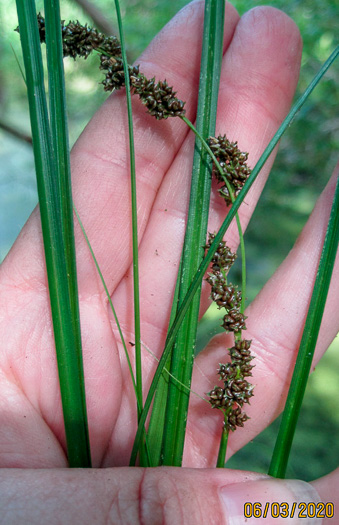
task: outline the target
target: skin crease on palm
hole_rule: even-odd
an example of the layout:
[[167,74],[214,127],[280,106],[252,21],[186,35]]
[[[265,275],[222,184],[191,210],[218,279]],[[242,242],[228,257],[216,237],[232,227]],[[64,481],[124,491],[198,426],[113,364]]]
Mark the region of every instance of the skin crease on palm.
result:
[[[167,523],[210,523],[202,519],[215,509],[214,522],[225,523],[216,493],[218,487],[263,478],[260,474],[214,469],[223,417],[205,403],[191,395],[183,470],[163,468],[150,470],[110,468],[127,466],[136,429],[136,402],[122,345],[100,281],[79,227],[75,225],[84,364],[93,468],[90,472],[66,470],[65,440],[46,278],[39,213],[36,208],[1,267],[0,322],[2,349],[0,356],[0,466],[4,469],[2,498],[11,497],[12,492],[23,496],[28,509],[32,498],[37,498],[34,509],[39,512],[39,503],[59,510],[62,501],[66,522],[73,514],[83,523],[90,523],[91,504],[96,510],[95,519],[117,513],[116,523],[140,522],[139,495],[149,511],[165,513],[168,495],[174,485],[181,518]],[[163,348],[184,233],[188,202],[194,138],[180,119],[155,122],[135,96],[133,102],[135,136],[140,254],[141,326],[142,342],[158,356]],[[255,8],[240,18],[233,6],[226,4],[224,48],[216,132],[238,141],[241,151],[249,151],[249,165],[253,166],[290,108],[298,79],[302,46],[299,33],[293,21],[280,11],[269,7]],[[108,287],[127,341],[134,341],[133,329],[129,161],[125,93],[117,92],[110,96],[85,129],[72,151],[73,196]],[[334,192],[335,174],[318,201],[312,215],[290,254],[248,309],[246,339],[252,339],[252,350],[256,358],[252,382],[255,386],[255,397],[246,411],[251,418],[243,428],[230,435],[227,455],[232,454],[263,430],[282,410],[306,315]],[[197,98],[204,2],[196,1],[184,8],[159,34],[138,61],[141,71],[158,79],[167,79],[186,103],[187,117],[194,122]],[[192,389],[202,395],[215,385],[217,363],[225,361],[227,347],[232,345],[232,337],[221,335],[213,339],[196,361]],[[338,267],[336,263],[315,356],[314,366],[339,330],[338,317],[331,314],[339,308]],[[240,209],[241,225],[246,228],[274,160],[272,154]],[[213,184],[209,231],[217,230],[225,215],[225,207]],[[313,483],[324,501],[336,500],[332,489],[339,475],[335,472]],[[146,350],[143,355],[143,377],[146,393],[156,366],[154,358]],[[234,251],[239,243],[234,222],[225,237]],[[209,305],[208,285],[203,283],[201,315]],[[206,510],[198,497],[200,493],[208,503]],[[191,486],[190,498],[182,499]],[[70,489],[74,496],[73,503],[68,498]],[[1,499],[2,508],[9,500]]]

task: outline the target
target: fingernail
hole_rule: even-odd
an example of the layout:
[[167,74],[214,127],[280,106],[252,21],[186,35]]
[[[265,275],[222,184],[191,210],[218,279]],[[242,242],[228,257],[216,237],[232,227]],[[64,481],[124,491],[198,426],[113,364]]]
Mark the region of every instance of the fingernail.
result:
[[317,515],[321,514],[318,504],[321,500],[316,490],[309,484],[303,481],[295,480],[279,480],[268,477],[266,479],[229,485],[220,488],[220,496],[224,510],[225,521],[226,525],[269,525],[274,522],[274,525],[285,524],[321,525],[323,519]]

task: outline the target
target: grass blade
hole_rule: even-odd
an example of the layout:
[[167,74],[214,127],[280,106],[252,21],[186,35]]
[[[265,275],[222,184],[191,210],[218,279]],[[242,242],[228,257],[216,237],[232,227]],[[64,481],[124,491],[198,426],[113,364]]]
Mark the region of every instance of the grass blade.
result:
[[73,328],[63,238],[60,221],[60,203],[53,150],[46,101],[40,43],[39,39],[34,0],[17,0],[17,7],[28,94],[39,200],[49,290],[62,400],[69,465],[73,467],[89,467],[91,463],[88,443],[87,420],[84,410],[82,396],[83,392],[79,378],[79,365],[76,350],[76,340]]
[[[136,398],[138,402],[136,383],[132,366],[128,352],[126,342],[122,331],[121,326],[119,321],[109,292],[101,270],[88,237],[78,212],[74,204],[73,203],[73,208],[87,245],[101,281],[108,301],[116,324],[118,329],[119,334],[124,350],[125,355],[129,370]],[[146,445],[148,457],[149,459],[150,455],[148,441],[146,441]],[[149,464],[151,465],[150,459],[148,460]]]
[[[211,182],[211,168],[209,158],[198,139],[195,145],[193,164],[190,201],[183,252],[179,294],[179,306],[184,297],[199,265],[204,256],[204,245],[206,241]],[[205,4],[204,27],[197,118],[197,129],[205,139],[215,134],[215,126],[221,68],[225,2],[221,0],[212,1],[207,0]],[[185,435],[189,396],[189,390],[183,388],[170,377],[165,422],[163,449],[163,465],[181,466]],[[199,285],[198,292],[194,298],[179,332],[172,353],[170,373],[189,389],[191,382],[200,300]]]
[[122,331],[121,326],[119,321],[110,295],[105,281],[96,257],[93,250],[82,222],[78,212],[75,206],[73,204],[73,208],[87,245],[89,249],[96,268],[101,281],[113,315],[115,320],[124,350],[129,370],[133,385],[133,388],[137,399],[136,384],[131,362],[128,354],[127,347]]
[[140,316],[139,285],[138,241],[137,220],[137,207],[136,184],[135,157],[133,123],[131,96],[128,68],[128,64],[126,55],[125,44],[119,1],[115,0],[116,9],[123,62],[126,90],[127,110],[128,116],[129,138],[130,162],[131,184],[132,214],[132,226],[133,236],[132,240],[133,246],[133,273],[134,295],[135,336],[136,372],[136,382],[139,404],[142,410],[143,405],[142,396],[142,381],[141,358]]
[[15,59],[18,67],[20,71],[22,77],[27,87],[27,84],[24,72],[22,66],[14,49],[12,45],[10,44]]
[[[69,147],[67,119],[65,86],[63,62],[60,9],[59,0],[45,0],[46,46],[49,83],[49,98],[51,135],[55,161],[56,179],[58,183],[58,193],[60,202],[61,226],[65,252],[65,259],[71,307],[71,318],[76,345],[74,350],[77,354],[78,362],[78,378],[81,396],[82,409],[81,413],[84,420],[85,434],[80,444],[84,447],[83,456],[90,456],[90,450],[88,428],[81,340],[80,315],[79,311],[77,277],[72,200],[71,177]],[[76,440],[76,435],[71,438]]]
[[205,257],[201,263],[197,271],[185,297],[178,311],[167,337],[165,347],[157,368],[148,393],[135,438],[129,464],[134,466],[144,424],[147,417],[158,382],[169,355],[177,333],[193,297],[197,290],[216,250],[226,231],[263,166],[277,144],[299,111],[321,79],[339,54],[339,46],[337,46],[318,72],[305,91],[293,106],[264,151],[251,173],[243,188],[240,192],[217,233],[213,242]]
[[[137,397],[137,404],[138,422],[143,409],[142,374],[141,345],[140,310],[139,285],[138,237],[137,208],[136,177],[133,124],[132,107],[128,65],[122,21],[119,0],[115,0],[115,4],[118,24],[125,81],[126,91],[127,108],[129,135],[130,166],[131,184],[132,227],[133,268],[134,309],[135,343],[135,366],[136,370],[135,374]],[[146,450],[142,445],[140,449],[140,462],[141,466],[149,466],[149,458]]]
[[74,237],[70,163],[65,90],[61,33],[60,9],[58,0],[50,0],[45,2],[46,46],[49,83],[49,99],[51,136],[55,159],[55,167],[59,189],[62,229],[65,246],[67,271],[69,278],[70,296],[72,303],[73,319],[76,336],[80,341],[77,346],[81,357],[81,346],[76,267],[76,259]]
[[308,379],[323,314],[325,306],[338,246],[339,238],[339,179],[338,177],[329,220],[321,256],[308,312],[297,358],[276,442],[270,465],[269,474],[282,479],[285,475],[289,455]]

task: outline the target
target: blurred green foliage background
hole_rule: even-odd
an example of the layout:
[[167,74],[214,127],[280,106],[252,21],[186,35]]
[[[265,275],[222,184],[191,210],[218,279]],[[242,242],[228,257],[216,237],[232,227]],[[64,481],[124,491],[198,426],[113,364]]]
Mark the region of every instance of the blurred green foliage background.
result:
[[[250,302],[287,254],[306,221],[320,192],[327,182],[338,159],[339,134],[338,93],[339,65],[336,61],[284,137],[268,183],[246,233],[246,248],[248,260],[248,298]],[[336,340],[325,358],[311,377],[291,457],[288,475],[308,480],[324,475],[339,465],[339,411],[336,404],[339,398],[338,363],[339,342]],[[0,260],[4,258],[37,201],[33,157],[30,145],[0,128]],[[283,10],[295,20],[302,34],[304,45],[301,72],[297,95],[302,93],[322,64],[337,44],[339,5],[332,0],[277,0],[271,4]],[[17,61],[22,64],[19,37],[13,30],[17,25],[15,3],[11,0],[2,0],[0,7],[0,43],[1,59],[0,82],[0,122],[29,135],[30,129],[25,87]],[[100,85],[97,56],[84,61],[65,60],[68,100],[70,138],[73,143],[95,111],[107,96]],[[134,61],[155,35],[177,11],[187,4],[187,0],[121,0],[125,32],[130,61]],[[266,472],[273,447],[278,421],[230,460],[229,466]],[[94,6],[116,34],[116,21],[113,0],[61,0],[62,16],[65,20],[74,19],[94,25],[89,11]],[[197,350],[220,328],[216,313],[211,309],[200,324]],[[232,2],[241,14],[255,6],[267,4],[263,1],[237,0]],[[37,9],[43,11],[43,2],[38,0]],[[236,269],[233,282],[240,278]]]

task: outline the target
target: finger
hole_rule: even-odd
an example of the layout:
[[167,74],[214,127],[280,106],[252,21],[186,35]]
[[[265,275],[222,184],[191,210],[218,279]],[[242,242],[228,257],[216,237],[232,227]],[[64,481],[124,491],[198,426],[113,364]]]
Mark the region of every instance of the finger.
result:
[[[334,513],[339,507],[339,493],[338,489],[339,483],[339,467],[336,470],[329,474],[312,482],[311,484],[316,490],[320,497],[320,499],[324,504],[329,503],[333,504],[334,509]],[[331,519],[330,514],[331,506],[325,505],[324,519],[321,525],[329,525],[333,523],[333,519]]]
[[[72,154],[72,175],[74,200],[110,291],[114,288],[131,263],[131,218],[128,128],[126,110],[125,93],[122,89],[109,97],[90,122],[74,147]],[[194,119],[198,85],[204,2],[194,2],[184,8],[163,30],[155,39],[139,60],[140,70],[148,76],[167,80],[169,84],[174,86],[182,100],[187,100],[187,116]],[[139,214],[139,239],[141,239],[160,183],[176,155],[187,132],[187,128],[180,118],[172,118],[158,122],[146,112],[145,107],[133,96],[133,107],[137,185],[137,194]],[[92,293],[98,289],[99,279],[93,278],[94,266],[80,230],[77,225],[78,275],[81,293]],[[42,253],[41,245],[37,245],[36,240],[39,227],[37,210],[21,236],[21,240],[32,241],[17,244],[12,254],[19,257],[29,250],[32,261],[38,260]],[[228,5],[227,12],[228,24],[225,32],[224,45],[228,45],[239,17],[232,6]],[[37,263],[35,267],[31,263],[30,271],[41,275],[41,265]]]
[[[291,378],[309,304],[333,198],[337,175],[335,173],[318,201],[310,218],[291,252],[255,300],[247,310],[247,331],[242,334],[243,338],[252,340],[251,349],[255,357],[252,382],[255,386],[253,401],[245,411],[251,419],[244,428],[230,435],[228,451],[230,455],[259,433],[273,421],[283,408]],[[212,340],[204,354],[198,357],[194,376],[193,389],[206,392],[212,389],[216,381],[216,370],[218,363],[227,361],[226,349],[233,345],[231,337],[223,335]],[[206,454],[200,466],[212,463],[216,454],[221,415],[215,414],[192,399],[192,423],[196,437]],[[314,357],[313,368],[335,336],[339,328],[338,318],[332,314],[339,308],[338,284],[339,280],[339,263],[337,257]],[[216,436],[207,442],[211,453],[206,452],[206,433]],[[192,459],[187,454],[188,466]]]
[[12,366],[6,373],[0,370],[0,411],[1,415],[0,438],[0,469],[9,468],[46,468],[67,467],[67,459],[65,453],[53,432],[36,408],[24,394]]
[[[249,162],[253,166],[289,109],[297,82],[301,50],[299,33],[294,23],[283,13],[275,9],[266,7],[252,10],[241,19],[237,26],[231,43],[223,59],[217,123],[217,133],[227,133],[231,140],[238,139],[241,149],[250,152]],[[152,214],[140,248],[140,288],[142,295],[141,309],[143,317],[142,341],[158,355],[163,345],[183,241],[190,187],[190,176],[194,136],[189,136],[163,182],[153,207]],[[114,294],[114,302],[119,305],[119,317],[128,333],[134,332],[129,299],[132,295],[132,271],[130,271]],[[273,161],[273,156],[261,172],[260,179],[250,193],[240,211],[243,228],[247,225]],[[210,232],[218,229],[226,213],[224,201],[217,196],[216,191],[212,197],[210,219]],[[237,229],[233,223],[227,235],[232,249],[236,248],[238,241]],[[209,291],[204,282],[203,302],[206,308]],[[148,358],[150,365],[154,366],[154,360]]]
[[[66,523],[87,525],[112,523],[116,525],[161,524],[199,525],[214,523],[221,523],[228,525],[269,523],[268,519],[245,518],[244,505],[245,501],[261,503],[263,510],[266,502],[285,502],[292,508],[293,503],[314,501],[319,499],[315,489],[307,483],[295,480],[289,481],[271,479],[261,474],[220,469],[200,470],[165,468],[148,469],[132,468],[118,468],[114,469],[90,470],[83,469],[31,470],[3,469],[1,479],[0,501],[2,514],[6,517],[6,523],[41,523],[41,519],[51,524]],[[274,518],[274,524],[287,523],[285,518]],[[300,522],[297,515],[294,520],[287,520],[291,524]]]

